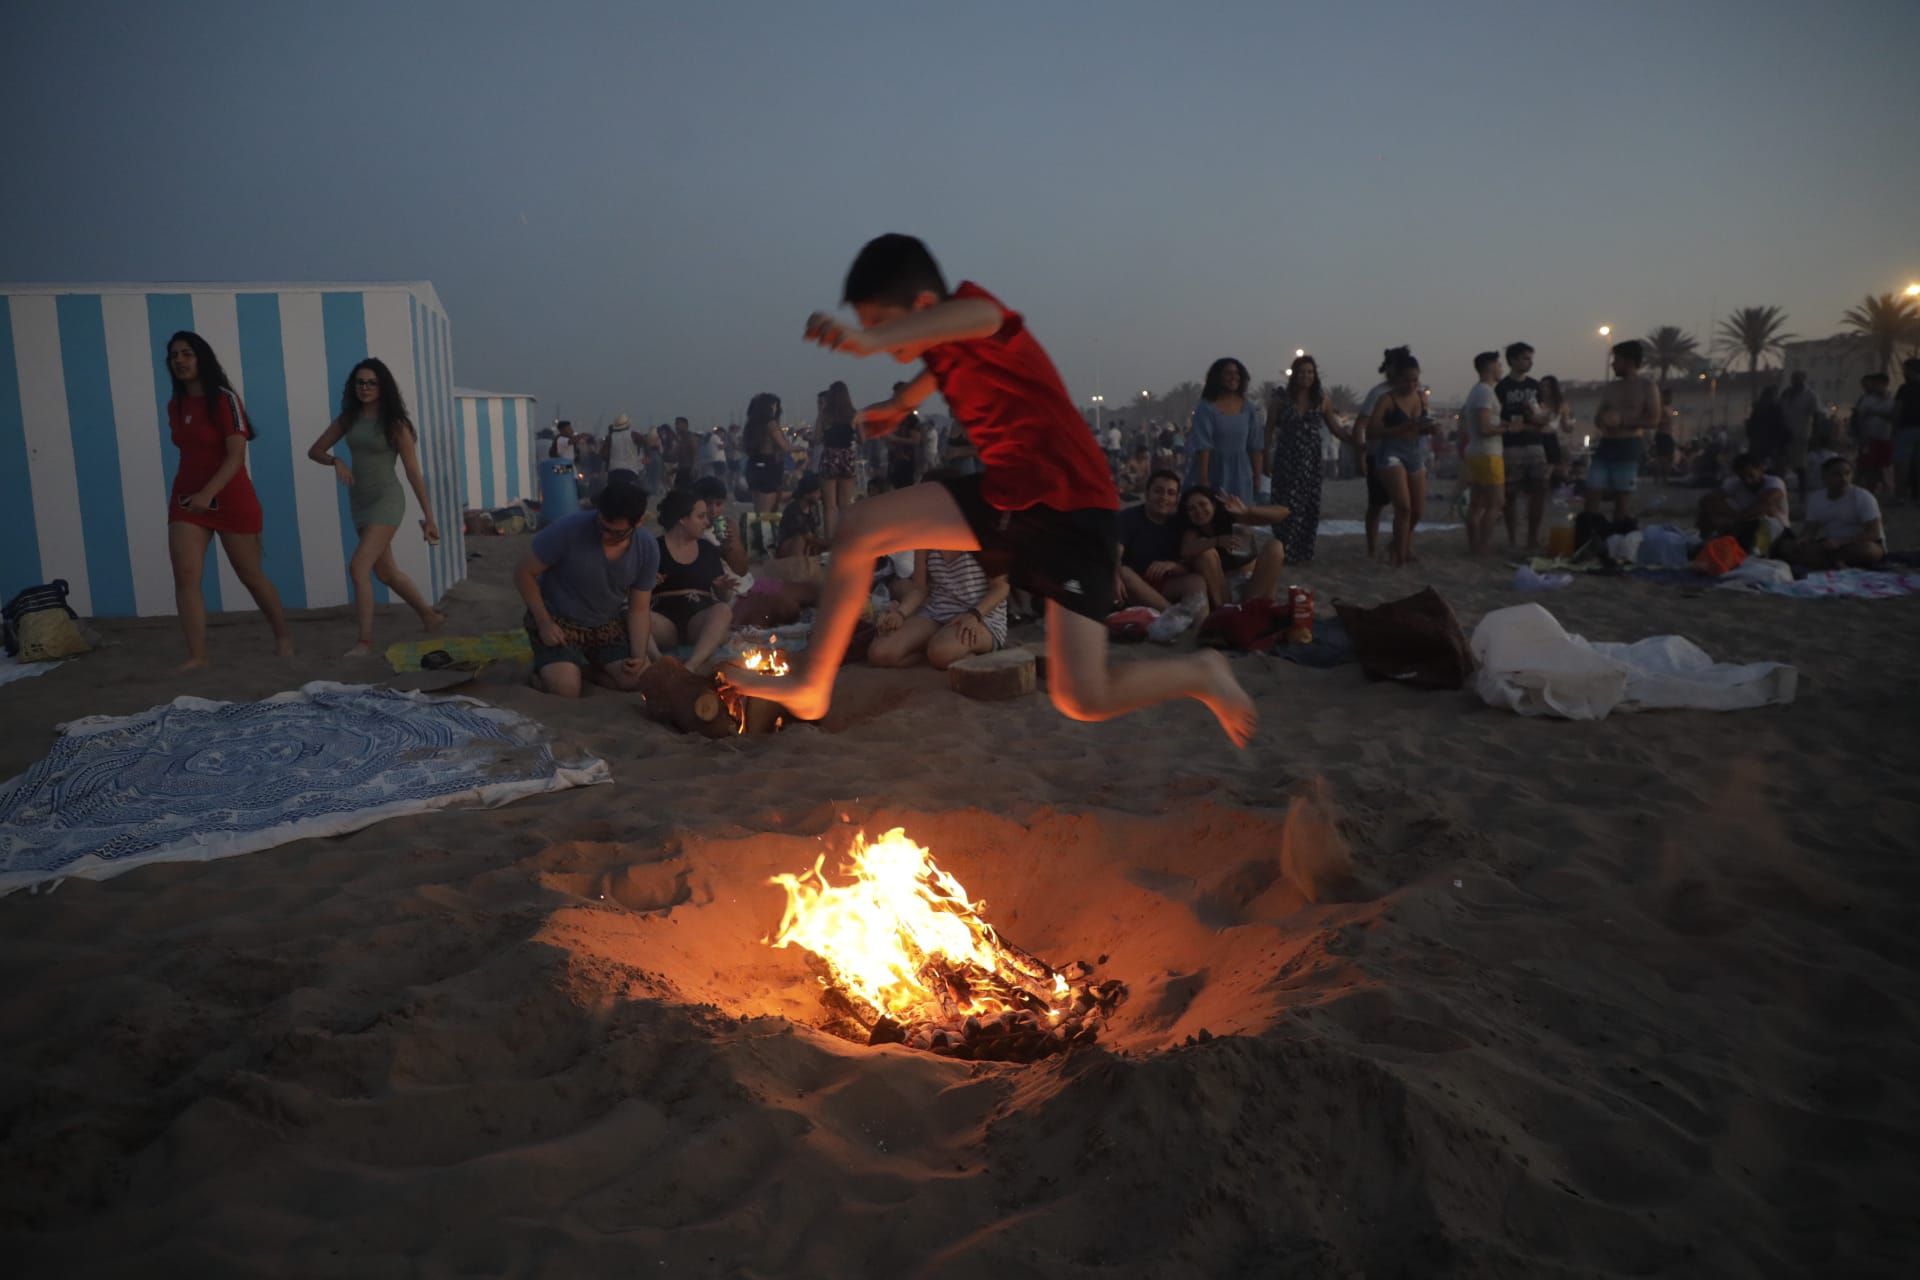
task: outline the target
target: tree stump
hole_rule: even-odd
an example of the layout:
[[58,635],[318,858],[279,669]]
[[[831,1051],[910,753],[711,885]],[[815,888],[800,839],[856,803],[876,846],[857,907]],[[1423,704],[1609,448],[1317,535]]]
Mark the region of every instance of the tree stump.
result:
[[728,736],[735,732],[735,727],[724,706],[719,692],[711,680],[695,675],[676,659],[664,656],[651,664],[641,676],[638,691],[642,696],[646,713],[657,722],[669,724],[680,731],[712,737]]
[[956,661],[948,669],[950,687],[956,692],[974,699],[988,701],[1011,699],[1033,693],[1037,687],[1035,654],[1023,647],[970,656]]

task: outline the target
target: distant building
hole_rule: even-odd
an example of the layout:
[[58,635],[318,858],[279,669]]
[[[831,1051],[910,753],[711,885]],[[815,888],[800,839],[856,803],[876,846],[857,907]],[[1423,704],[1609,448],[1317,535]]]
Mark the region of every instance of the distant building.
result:
[[1809,385],[1824,404],[1851,405],[1861,392],[1860,379],[1868,373],[1879,371],[1874,354],[1855,337],[1837,335],[1823,339],[1789,343],[1784,346],[1784,370],[1781,380],[1782,386],[1792,371],[1805,371]]

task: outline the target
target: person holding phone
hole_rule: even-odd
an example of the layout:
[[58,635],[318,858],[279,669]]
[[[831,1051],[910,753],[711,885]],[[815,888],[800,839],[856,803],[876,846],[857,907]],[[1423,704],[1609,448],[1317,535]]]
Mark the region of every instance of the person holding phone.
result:
[[[373,653],[373,578],[377,578],[412,608],[429,634],[444,622],[444,615],[428,603],[414,582],[398,567],[390,545],[407,513],[406,496],[394,471],[399,461],[424,515],[421,525],[428,544],[438,544],[440,534],[429,503],[416,445],[416,434],[395,378],[382,360],[369,357],[352,368],[343,389],[339,414],[309,449],[309,459],[332,468],[350,495],[350,511],[360,541],[348,564],[358,625],[358,641],[344,656],[355,659]],[[351,462],[341,459],[331,450],[344,439]]]
[[202,579],[207,552],[216,533],[235,572],[271,625],[277,656],[291,656],[293,648],[281,601],[262,564],[261,539],[264,515],[245,466],[246,445],[255,434],[245,409],[209,344],[195,332],[179,331],[167,341],[167,363],[173,389],[167,407],[170,436],[181,457],[168,500],[168,536],[176,604],[189,655],[180,672],[207,666],[205,632],[206,615]]

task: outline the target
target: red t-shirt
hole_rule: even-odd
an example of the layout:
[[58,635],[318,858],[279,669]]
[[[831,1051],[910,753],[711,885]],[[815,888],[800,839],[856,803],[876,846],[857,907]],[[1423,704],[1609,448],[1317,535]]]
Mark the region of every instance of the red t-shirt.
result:
[[972,282],[963,282],[951,296],[991,301],[1002,313],[1003,325],[989,337],[941,344],[927,351],[924,358],[956,420],[963,425],[982,462],[982,494],[994,508],[1012,511],[1042,505],[1059,510],[1120,509],[1106,456],[1075,407],[1048,355],[1026,328],[1022,317]]
[[207,396],[173,398],[168,405],[170,435],[181,456],[169,503],[169,520],[200,525],[211,529],[256,534],[262,531],[263,513],[244,463],[218,494],[219,509],[203,513],[188,511],[179,504],[180,497],[195,494],[209,482],[224,462],[227,436],[240,433],[251,439],[254,433],[245,409],[236,396],[222,392],[210,406]]

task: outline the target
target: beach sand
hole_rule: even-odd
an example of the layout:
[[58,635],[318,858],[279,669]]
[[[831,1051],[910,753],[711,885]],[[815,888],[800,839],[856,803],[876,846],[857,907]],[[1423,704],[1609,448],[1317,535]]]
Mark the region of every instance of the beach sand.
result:
[[[1590,578],[1549,596],[1519,597],[1503,563],[1468,563],[1459,530],[1424,536],[1409,570],[1367,563],[1360,538],[1329,539],[1297,578],[1331,601],[1382,602],[1434,584],[1469,628],[1488,609],[1539,598],[1574,632],[1610,641],[1678,631],[1724,661],[1790,661],[1802,672],[1796,704],[1732,714],[1657,713],[1586,723],[1520,719],[1460,693],[1420,692],[1258,656],[1234,661],[1263,713],[1253,749],[1237,753],[1195,703],[1089,726],[1064,720],[1041,697],[985,705],[956,698],[936,672],[848,670],[824,725],[720,743],[674,736],[610,693],[564,703],[491,671],[463,691],[530,714],[608,759],[617,782],[484,811],[431,814],[210,864],[159,866],[0,901],[0,1250],[10,1274],[362,1277],[472,1274],[888,1277],[1906,1275],[1920,1254],[1916,890],[1920,600],[1807,602]],[[895,824],[933,849],[1009,938],[1052,961],[1093,960],[1132,992],[1095,1049],[1029,1067],[964,1063],[834,1038],[801,957],[764,946],[784,897],[767,879]],[[298,658],[276,661],[256,616],[215,620],[212,671],[168,677],[182,647],[171,619],[102,624],[106,648],[0,692],[0,775],[13,776],[45,752],[59,721],[142,709],[183,693],[242,699],[386,668],[343,663],[353,625],[335,610],[297,619]],[[524,539],[471,540],[471,576],[447,600],[452,634],[516,625],[510,570]],[[382,608],[380,644],[414,635],[402,609]],[[1328,517],[1359,514],[1350,483],[1328,487]],[[1901,511],[1895,541],[1912,546],[1920,525]]]

